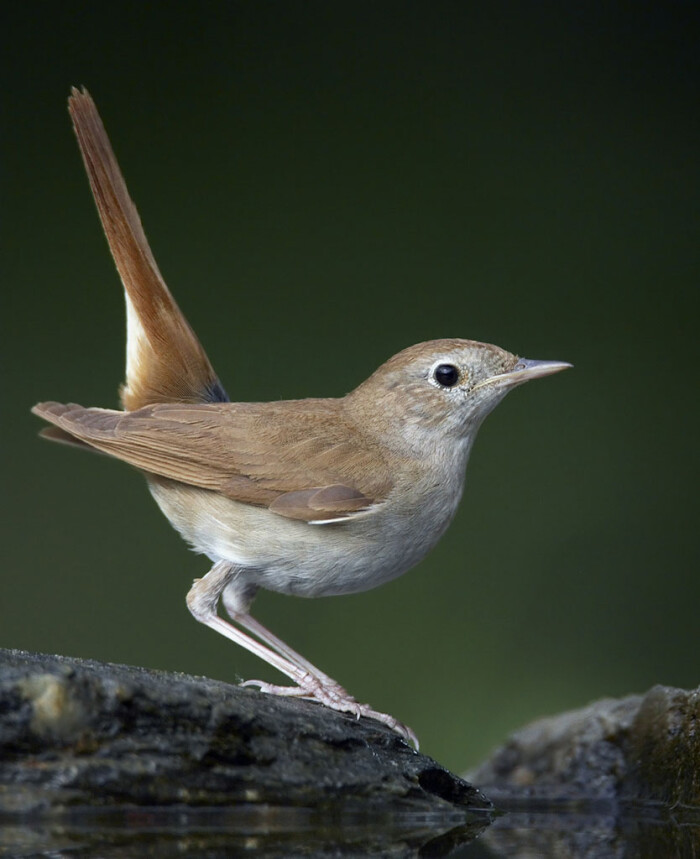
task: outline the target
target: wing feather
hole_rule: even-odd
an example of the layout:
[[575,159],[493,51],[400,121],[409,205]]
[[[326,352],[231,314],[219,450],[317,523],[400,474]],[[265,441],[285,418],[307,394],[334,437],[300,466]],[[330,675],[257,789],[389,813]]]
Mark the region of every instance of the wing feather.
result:
[[340,400],[302,400],[268,403],[154,404],[132,412],[83,407],[73,404],[41,403],[32,411],[78,441],[127,462],[143,471],[220,493],[239,502],[266,507],[281,516],[316,523],[347,518],[383,501],[393,485],[382,453],[345,417]]

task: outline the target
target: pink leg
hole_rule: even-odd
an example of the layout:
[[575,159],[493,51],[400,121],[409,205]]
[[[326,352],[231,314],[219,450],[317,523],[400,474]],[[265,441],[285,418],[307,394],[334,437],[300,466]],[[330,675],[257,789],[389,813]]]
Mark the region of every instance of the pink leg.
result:
[[[267,645],[277,653],[286,658],[299,668],[315,677],[325,686],[335,688],[339,696],[350,699],[352,698],[339,684],[307,660],[249,614],[234,610],[229,611],[231,618]],[[224,596],[224,605],[226,605],[226,600]]]
[[273,634],[232,599],[224,597],[224,603],[231,618],[257,637],[259,642],[218,616],[216,609],[220,595],[233,578],[234,568],[224,562],[218,562],[203,579],[196,580],[187,597],[188,607],[195,618],[256,655],[289,677],[296,686],[279,686],[256,680],[247,681],[241,685],[256,685],[264,692],[278,695],[299,697],[317,701],[335,710],[351,713],[357,717],[366,716],[387,725],[418,748],[418,741],[411,729],[403,725],[391,716],[371,709],[368,705],[360,704],[338,684]]
[[[360,704],[335,681],[283,642],[249,614],[236,613],[234,619],[276,651],[282,654],[307,674],[318,680],[322,687],[324,696],[323,701],[316,691],[309,695],[303,685],[292,687],[280,686],[256,680],[245,681],[241,686],[255,685],[263,692],[280,695],[294,695],[311,700],[320,700],[327,706],[342,711],[350,712],[358,717],[367,716],[385,724],[411,743],[418,749],[419,745],[417,738],[413,731],[390,715],[373,710],[368,705]],[[333,700],[325,700],[325,695],[329,696]]]

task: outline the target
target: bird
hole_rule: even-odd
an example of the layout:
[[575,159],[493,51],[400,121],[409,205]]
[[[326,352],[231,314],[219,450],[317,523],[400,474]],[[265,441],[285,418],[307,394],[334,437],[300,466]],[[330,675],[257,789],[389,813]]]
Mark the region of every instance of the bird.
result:
[[[142,471],[156,504],[191,547],[211,560],[211,570],[194,582],[185,600],[196,619],[267,662],[292,681],[288,686],[253,680],[244,682],[266,693],[315,701],[337,711],[380,721],[418,749],[416,733],[395,718],[359,702],[340,685],[252,617],[250,607],[260,588],[308,598],[361,592],[393,580],[420,562],[445,532],[461,501],[468,457],[481,422],[510,390],[527,381],[570,368],[567,362],[524,359],[497,346],[468,339],[450,338],[421,342],[395,354],[346,396],[267,402],[232,402],[160,273],[94,101],[86,89],[71,88],[69,111],[99,216],[125,292],[127,327],[126,369],[119,410],[46,401],[31,410],[50,425],[41,432],[46,438],[110,455]],[[218,613],[221,603],[229,619]]]

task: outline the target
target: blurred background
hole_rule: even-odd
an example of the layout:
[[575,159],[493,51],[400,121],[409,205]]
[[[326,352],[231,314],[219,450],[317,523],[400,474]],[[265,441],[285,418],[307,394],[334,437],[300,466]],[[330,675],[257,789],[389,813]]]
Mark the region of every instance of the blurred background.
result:
[[191,554],[154,505],[140,476],[122,464],[41,442],[29,407],[43,398],[116,408],[125,350],[122,292],[95,212],[65,109],[70,85],[86,85],[95,97],[161,269],[234,400],[264,400],[345,394],[395,351],[423,339],[461,336],[491,342],[528,357],[572,361],[575,370],[516,390],[487,421],[473,452],[463,504],[448,534],[421,565],[394,583],[363,594],[309,601],[261,592],[255,615],[358,696],[412,725],[427,752],[457,770],[476,763],[511,730],[536,717],[661,684],[699,685],[698,388],[699,10],[696,3],[313,3],[27,3],[6,12],[3,82],[2,499],[0,645],[203,674],[230,681],[254,676],[279,682],[279,674],[191,619],[184,602],[190,582],[208,570],[207,559]]

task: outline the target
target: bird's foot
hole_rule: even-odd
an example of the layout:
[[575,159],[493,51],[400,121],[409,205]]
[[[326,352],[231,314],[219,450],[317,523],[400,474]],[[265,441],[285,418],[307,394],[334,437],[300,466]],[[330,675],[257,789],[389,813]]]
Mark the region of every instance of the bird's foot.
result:
[[290,686],[277,685],[258,680],[243,681],[239,686],[256,686],[264,693],[287,697],[297,697],[307,700],[313,700],[332,707],[334,702],[350,705],[357,705],[355,699],[344,689],[334,681],[324,682],[310,674],[306,674],[302,681],[298,685]]
[[398,721],[396,718],[388,714],[373,710],[369,705],[361,704],[357,705],[360,709],[359,715],[376,720],[390,728],[418,751],[419,749],[419,742],[416,735],[411,728]]
[[313,698],[309,691],[299,686],[287,686],[271,684],[264,681],[256,680],[247,680],[237,684],[242,687],[255,686],[263,693],[286,697]]
[[315,701],[336,711],[349,713],[357,718],[366,717],[378,721],[397,733],[418,751],[419,743],[414,731],[390,715],[374,710],[368,705],[359,703],[342,688],[337,684],[330,685],[322,684],[315,678],[309,676],[309,682],[294,686],[284,686],[271,684],[263,681],[254,680],[244,681],[241,686],[256,686],[264,693],[288,697],[296,697],[306,700]]

